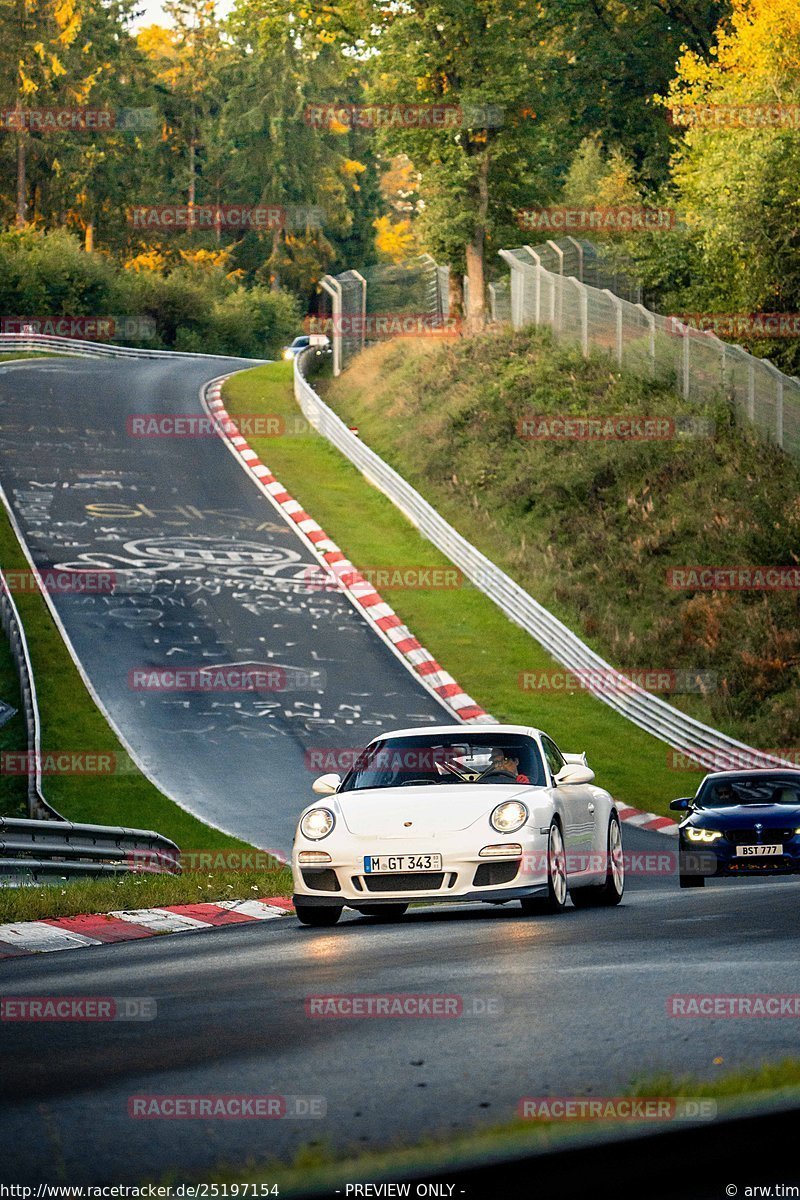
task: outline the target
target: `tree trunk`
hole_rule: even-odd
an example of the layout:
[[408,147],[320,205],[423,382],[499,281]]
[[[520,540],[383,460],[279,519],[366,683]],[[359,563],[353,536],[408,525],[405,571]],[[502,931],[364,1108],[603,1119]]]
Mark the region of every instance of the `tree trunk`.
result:
[[467,322],[470,330],[482,330],[486,323],[485,300],[485,247],[489,197],[488,182],[490,159],[488,147],[483,147],[477,175],[477,199],[475,219],[472,237],[465,247],[467,276],[469,287]]
[[279,253],[281,241],[281,231],[278,227],[273,230],[272,243],[272,249],[270,259],[271,272],[270,277],[270,290],[277,293],[280,289],[279,264]]
[[463,283],[461,275],[451,267],[448,276],[448,303],[450,316],[461,317],[463,314]]
[[17,136],[17,177],[16,200],[16,228],[22,228],[26,224],[27,208],[26,155],[25,135],[20,132]]
[[196,186],[195,173],[195,142],[193,137],[189,143],[189,175],[188,198],[188,206],[191,213],[195,205]]

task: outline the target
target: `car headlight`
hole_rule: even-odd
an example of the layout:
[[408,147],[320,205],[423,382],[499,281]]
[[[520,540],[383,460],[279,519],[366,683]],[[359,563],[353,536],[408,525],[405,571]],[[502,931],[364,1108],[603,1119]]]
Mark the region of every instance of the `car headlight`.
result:
[[516,831],[524,825],[528,818],[528,809],[524,804],[518,801],[507,801],[495,807],[490,817],[490,823],[495,830],[502,833],[511,833]]
[[304,836],[312,840],[321,840],[330,834],[335,824],[334,814],[328,808],[314,808],[305,814],[300,823],[300,829]]
[[283,353],[283,359],[286,361],[290,361],[293,357],[293,352],[287,349]]
[[696,843],[699,842],[711,843],[719,839],[723,836],[723,832],[714,830],[695,827],[689,827],[686,831],[689,840]]

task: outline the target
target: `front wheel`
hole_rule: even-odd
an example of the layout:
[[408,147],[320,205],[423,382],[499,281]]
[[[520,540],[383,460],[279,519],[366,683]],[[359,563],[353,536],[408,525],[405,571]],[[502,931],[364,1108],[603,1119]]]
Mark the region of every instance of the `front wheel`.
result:
[[341,916],[344,906],[307,906],[300,904],[295,904],[295,913],[301,924],[314,927],[329,927],[335,925]]
[[609,822],[607,838],[607,869],[604,883],[574,890],[571,894],[573,905],[577,908],[612,906],[619,904],[624,893],[624,863],[620,824],[616,815],[612,815]]
[[562,912],[566,904],[568,891],[565,849],[561,829],[557,822],[553,821],[549,829],[547,854],[548,874],[547,884],[548,892],[546,898],[521,898],[520,903],[524,916],[544,913],[557,914]]

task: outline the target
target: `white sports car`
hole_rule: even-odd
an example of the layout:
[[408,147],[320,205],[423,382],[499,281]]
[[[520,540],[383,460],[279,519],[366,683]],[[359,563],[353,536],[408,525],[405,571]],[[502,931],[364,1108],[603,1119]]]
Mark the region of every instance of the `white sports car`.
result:
[[403,730],[374,739],[343,778],[332,773],[315,780],[313,791],[328,798],[305,809],[299,821],[293,848],[294,904],[298,918],[305,925],[328,926],[337,923],[344,906],[384,920],[402,917],[411,901],[438,902],[471,901],[495,903],[520,902],[523,914],[562,911],[570,894],[575,907],[618,904],[623,894],[624,876],[620,823],[611,794],[593,784],[594,776],[583,755],[563,755],[549,736],[538,729],[512,725],[474,726],[456,725]]

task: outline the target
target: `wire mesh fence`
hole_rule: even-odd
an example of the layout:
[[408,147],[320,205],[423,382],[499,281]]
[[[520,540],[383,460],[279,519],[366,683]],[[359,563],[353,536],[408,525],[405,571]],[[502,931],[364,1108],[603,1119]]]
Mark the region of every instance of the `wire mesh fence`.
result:
[[[587,282],[590,277],[608,280],[609,270],[578,241],[570,248],[549,243],[549,263],[556,259],[561,270],[549,270],[540,249],[525,247],[499,251],[510,268],[508,318],[516,329],[528,324],[549,326],[557,341],[579,343],[585,356],[592,346],[606,351],[623,367],[641,376],[675,386],[685,399],[701,403],[727,397],[740,421],[751,423],[762,435],[795,457],[800,459],[800,379],[784,375],[771,361],[754,357],[738,345],[723,342],[712,332],[698,329],[674,317],[664,316],[644,308],[631,281],[620,275],[602,287]],[[569,269],[579,270],[581,275],[569,275]]]
[[404,263],[371,265],[359,271],[348,270],[335,276],[325,276],[320,285],[329,298],[326,324],[332,339],[334,374],[338,374],[367,343],[389,336],[417,331],[423,334],[443,329],[448,316],[449,268],[438,265],[430,255],[424,254]]

